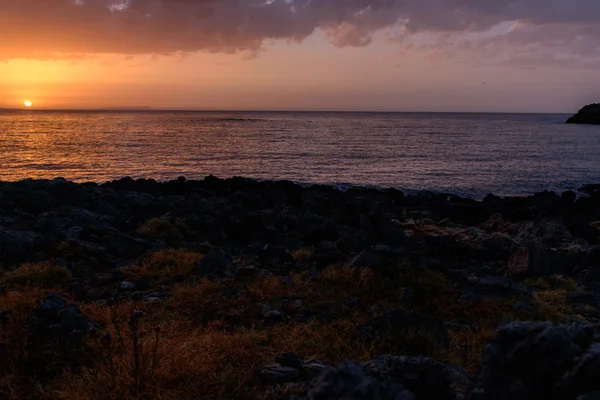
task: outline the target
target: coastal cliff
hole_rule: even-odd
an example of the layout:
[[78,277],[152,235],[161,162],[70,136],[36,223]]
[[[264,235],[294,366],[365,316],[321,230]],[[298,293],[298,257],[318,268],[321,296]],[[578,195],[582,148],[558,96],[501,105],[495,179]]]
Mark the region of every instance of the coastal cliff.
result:
[[571,117],[565,122],[568,124],[585,124],[600,125],[600,103],[585,105],[578,113]]

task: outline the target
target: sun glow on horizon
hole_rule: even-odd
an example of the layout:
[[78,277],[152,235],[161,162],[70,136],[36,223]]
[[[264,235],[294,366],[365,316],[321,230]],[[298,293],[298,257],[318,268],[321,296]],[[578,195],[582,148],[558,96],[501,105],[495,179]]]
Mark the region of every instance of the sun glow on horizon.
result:
[[33,105],[32,101],[28,100],[25,100],[24,103],[25,107],[31,107]]

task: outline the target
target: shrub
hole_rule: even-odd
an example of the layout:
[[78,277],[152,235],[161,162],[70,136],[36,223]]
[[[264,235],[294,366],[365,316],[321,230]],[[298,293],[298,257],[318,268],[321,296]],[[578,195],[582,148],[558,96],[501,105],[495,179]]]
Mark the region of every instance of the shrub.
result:
[[32,286],[49,289],[61,283],[66,282],[72,279],[72,274],[67,268],[47,262],[29,263],[23,264],[16,269],[5,273],[2,277],[1,281],[3,284],[21,286]]
[[187,225],[184,220],[179,218],[171,219],[166,218],[153,218],[147,221],[138,229],[138,233],[148,238],[163,241],[170,245],[180,245],[191,233]]

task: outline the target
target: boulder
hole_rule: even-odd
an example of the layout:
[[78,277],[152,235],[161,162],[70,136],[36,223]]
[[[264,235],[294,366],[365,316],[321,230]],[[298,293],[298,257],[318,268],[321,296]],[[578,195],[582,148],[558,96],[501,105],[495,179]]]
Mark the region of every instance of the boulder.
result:
[[600,103],[596,103],[587,105],[581,109],[578,113],[571,117],[565,122],[568,124],[589,124],[600,125]]
[[426,357],[419,357],[382,355],[362,365],[363,370],[371,376],[376,377],[378,381],[387,381],[392,380],[405,387],[413,393],[417,399],[440,399],[454,400],[468,394],[473,386],[471,378],[465,371],[458,367],[451,365],[447,365]]
[[358,363],[350,361],[344,361],[335,368],[327,368],[318,378],[311,382],[306,399],[309,400],[358,400],[414,400],[415,396],[394,380],[379,381],[374,377],[369,376],[361,367]]
[[43,240],[42,236],[34,232],[26,231],[13,231],[0,229],[0,265],[5,266],[13,265],[33,260],[33,256]]
[[233,260],[230,254],[226,251],[222,249],[213,249],[206,254],[198,263],[195,268],[195,273],[202,275],[216,274],[220,274],[224,273],[227,268],[233,264]]
[[96,331],[100,328],[99,324],[93,321],[84,315],[75,304],[68,304],[66,299],[62,296],[56,293],[48,293],[33,312],[29,319],[28,339],[32,343],[38,343],[50,340],[57,340],[61,343],[71,343],[79,340],[85,334]]
[[[600,389],[600,381],[589,378],[597,375],[598,329],[577,324],[567,325],[554,325],[549,322],[515,322],[498,330],[493,339],[485,348],[480,369],[480,373],[476,389],[472,393],[472,400],[486,399],[491,400],[560,399],[572,400],[591,391]],[[590,368],[596,368],[593,374]]]
[[510,257],[507,266],[506,272],[508,276],[533,275],[533,276],[559,274],[570,274],[575,270],[578,264],[578,256],[582,249],[574,247],[565,247],[560,250],[554,248],[550,248],[540,243],[535,242],[528,245],[517,248]]

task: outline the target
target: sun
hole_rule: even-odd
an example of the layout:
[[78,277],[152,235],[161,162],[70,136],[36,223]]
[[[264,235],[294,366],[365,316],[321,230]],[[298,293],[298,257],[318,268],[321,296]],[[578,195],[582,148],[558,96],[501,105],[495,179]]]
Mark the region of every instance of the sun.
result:
[[29,100],[26,100],[25,102],[24,100],[24,104],[26,107],[30,107],[34,104]]

